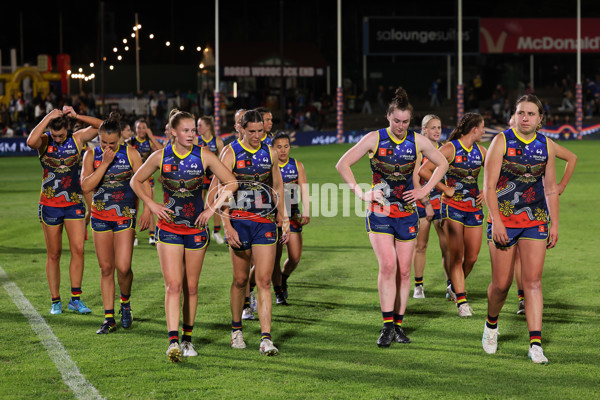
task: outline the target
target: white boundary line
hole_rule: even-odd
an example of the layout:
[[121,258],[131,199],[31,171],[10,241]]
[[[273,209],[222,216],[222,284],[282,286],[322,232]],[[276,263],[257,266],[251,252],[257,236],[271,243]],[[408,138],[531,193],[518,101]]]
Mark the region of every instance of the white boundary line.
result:
[[44,319],[35,309],[17,286],[9,278],[4,270],[0,265],[0,281],[11,299],[17,307],[26,318],[46,349],[50,357],[61,374],[63,380],[70,388],[77,399],[103,399],[95,387],[83,377],[74,361],[69,356],[66,350],[60,342]]

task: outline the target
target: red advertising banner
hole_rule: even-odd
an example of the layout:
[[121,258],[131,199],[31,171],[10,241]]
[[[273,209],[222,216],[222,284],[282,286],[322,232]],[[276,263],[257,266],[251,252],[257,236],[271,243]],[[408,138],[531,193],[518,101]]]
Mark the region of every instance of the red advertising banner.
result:
[[[514,19],[480,18],[480,53],[575,53],[577,49],[577,20],[573,18],[535,19]],[[600,18],[581,18],[581,49],[582,53],[600,52]]]

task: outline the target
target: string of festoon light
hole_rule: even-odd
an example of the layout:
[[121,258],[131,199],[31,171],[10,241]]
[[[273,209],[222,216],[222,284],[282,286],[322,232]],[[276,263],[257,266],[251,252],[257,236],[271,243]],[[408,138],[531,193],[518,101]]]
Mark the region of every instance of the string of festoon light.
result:
[[[109,63],[108,68],[110,71],[114,71],[117,62],[123,61],[124,57],[123,54],[127,53],[131,50],[135,51],[135,43],[136,35],[138,35],[138,39],[141,38],[142,25],[138,23],[139,24],[133,26],[130,35],[131,39],[126,37],[122,39],[121,43],[112,47],[111,55],[116,57]],[[66,72],[73,79],[78,79],[86,81],[86,82],[96,78],[95,73],[87,74],[84,73],[83,68],[79,68],[79,73],[74,73],[70,69]],[[198,45],[195,47],[195,51],[200,54],[208,52],[209,48]],[[147,35],[147,39],[158,42],[160,41],[154,33],[150,33]],[[168,48],[177,46],[170,40],[164,40],[164,46]],[[178,46],[179,51],[182,52],[188,47],[182,44]],[[102,60],[107,63],[110,59],[105,55]],[[205,67],[204,63],[200,63],[198,68],[202,69]],[[89,66],[93,69],[96,65],[90,61]]]
[[[135,40],[136,36],[141,37],[142,24],[138,24],[133,26],[130,36],[133,42],[131,48],[129,44],[130,39],[126,38],[122,38],[122,47],[114,46],[112,48],[112,52],[116,57],[117,61],[123,61],[123,52],[127,53],[131,50],[135,50]],[[182,52],[186,50],[186,46],[182,44],[178,46],[170,40],[164,40],[164,46],[168,48],[173,46],[178,48],[178,50]],[[204,48],[199,45],[195,46],[196,53],[207,52],[210,50],[208,48]],[[147,37],[151,40],[159,42],[160,41],[154,33],[149,33]],[[114,64],[110,64],[109,69],[114,70]],[[107,62],[107,57],[104,57],[104,61]]]

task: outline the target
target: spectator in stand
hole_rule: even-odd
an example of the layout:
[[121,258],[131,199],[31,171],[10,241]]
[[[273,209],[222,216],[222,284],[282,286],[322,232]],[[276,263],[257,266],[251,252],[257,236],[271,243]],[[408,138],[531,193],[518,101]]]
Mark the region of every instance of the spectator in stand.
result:
[[18,121],[24,118],[25,104],[22,96],[19,92],[19,95],[16,101],[15,117],[15,121]]
[[296,104],[298,108],[303,108],[306,104],[305,98],[303,93],[300,91],[297,92],[296,100]]
[[532,83],[528,82],[524,91],[525,96],[526,95],[531,94],[535,94],[535,90],[531,84]]
[[[150,91],[149,94],[149,113],[154,119],[157,115],[158,96],[152,91]],[[159,127],[160,131],[161,127]]]
[[473,80],[472,83],[474,91],[474,94],[477,101],[480,99],[481,93],[481,89],[483,84],[481,76],[478,73]]
[[479,106],[477,96],[474,87],[470,84],[467,90],[466,104],[466,108],[468,112],[479,113]]
[[494,119],[493,118],[492,111],[488,109],[485,113],[484,116],[484,125],[485,125],[489,126],[493,124]]
[[561,81],[560,89],[563,94],[567,91],[570,90],[574,89],[573,88],[572,84],[565,78],[564,77]]
[[586,81],[586,99],[593,99],[597,100],[599,95],[599,88],[597,82],[592,79],[587,78]]
[[0,123],[0,130],[1,136],[6,137],[14,137],[14,131],[9,124]]
[[45,114],[44,104],[40,103],[38,103],[35,105],[34,112],[34,121],[37,125],[39,123]]
[[491,105],[492,113],[492,123],[497,124],[502,123],[502,114],[503,98],[502,98],[500,93],[496,90],[492,95]]
[[307,108],[305,116],[306,116],[306,125],[305,129],[310,130],[308,131],[313,131],[317,130],[319,125],[318,112],[317,108],[312,104],[314,103],[310,103]]
[[560,107],[558,107],[559,112],[560,111],[572,111],[574,110],[574,106],[571,101],[573,98],[573,94],[571,90],[566,90],[563,94],[562,102]]
[[161,90],[159,93],[159,95],[156,107],[156,121],[157,131],[160,131],[164,125],[168,106],[168,102],[164,92]]
[[[510,120],[512,113],[512,108],[510,103],[508,99],[506,98],[505,97],[504,102],[502,109],[502,119],[503,117],[502,123],[506,123],[507,124]],[[549,115],[549,109],[547,110],[548,114],[546,115]]]
[[558,114],[555,114],[552,118],[552,120],[551,125],[556,126],[557,126],[561,125],[560,118]]
[[14,95],[13,93],[9,102],[8,109],[10,119],[11,120],[6,122],[9,123],[11,122],[9,121],[15,121],[16,119],[16,100]]
[[378,104],[381,111],[386,112],[387,110],[387,106],[386,99],[387,97],[385,88],[383,85],[379,85],[377,97]]
[[430,100],[430,108],[440,107],[439,92],[439,86],[441,82],[441,78],[437,78],[439,79],[434,80],[431,85],[429,90]]
[[594,99],[590,99],[586,104],[585,117],[587,119],[592,118],[595,112],[596,108],[596,102]]
[[51,95],[50,94],[46,96],[45,105],[45,114],[47,114],[51,112],[54,108],[54,106]]
[[[550,120],[552,116],[551,113],[551,107],[548,101],[544,102],[544,112],[547,119],[548,120]],[[511,119],[510,115],[508,120],[507,118],[507,123],[510,122],[510,117]]]
[[212,108],[213,110],[211,92],[207,89],[203,91],[202,98],[202,103],[204,115],[212,115]]
[[304,131],[308,129],[305,129],[306,125],[306,118],[305,111],[303,107],[299,108],[296,114],[296,123],[299,131]]
[[88,93],[87,97],[87,101],[88,115],[95,117],[96,115],[96,100],[93,94],[94,93]]
[[2,103],[0,105],[0,121],[7,125],[11,124],[10,123],[10,117],[8,109],[6,105]]
[[361,111],[361,113],[366,114],[372,114],[372,110],[370,101],[371,99],[371,93],[372,93],[367,87],[363,93],[362,92],[363,105]]
[[287,110],[286,109],[285,129],[286,131],[290,131],[296,129],[296,121],[291,104],[289,104]]

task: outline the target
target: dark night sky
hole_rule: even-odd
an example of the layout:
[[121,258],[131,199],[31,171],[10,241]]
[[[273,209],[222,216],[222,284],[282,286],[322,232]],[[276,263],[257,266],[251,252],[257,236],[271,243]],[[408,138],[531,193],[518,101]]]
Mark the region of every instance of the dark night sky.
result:
[[[198,1],[189,6],[180,1],[167,0],[158,7],[147,1],[105,1],[106,47],[109,59],[114,56],[111,50],[114,46],[123,47],[122,39],[131,33],[136,11],[142,24],[141,47],[141,62],[148,63],[196,64],[199,59],[194,47],[214,42],[214,1]],[[62,10],[63,30],[63,52],[71,54],[72,64],[85,64],[98,59],[99,6],[97,1],[58,1],[33,9],[31,3],[22,1],[3,6],[3,19],[0,30],[0,44],[3,65],[9,65],[11,48],[17,48],[20,60],[19,11],[22,11],[25,62],[35,63],[37,54],[45,53],[54,56],[59,52],[59,15]],[[283,3],[283,31],[285,42],[315,42],[331,65],[336,65],[336,0],[279,1],[275,0],[235,1],[220,0],[221,38],[223,42],[239,41],[278,42],[280,31],[280,7]],[[451,0],[391,1],[353,1],[343,0],[343,64],[359,68],[361,62],[362,42],[362,16],[456,16],[456,2]],[[515,0],[496,2],[463,0],[464,16],[533,18],[538,17],[576,17],[576,0],[526,2]],[[600,1],[582,0],[582,17],[600,17]],[[178,46],[183,43],[187,48],[184,52],[163,46],[168,39]],[[123,53],[125,63],[135,63],[134,52]],[[148,40],[147,35],[152,32],[157,36],[154,41]]]

